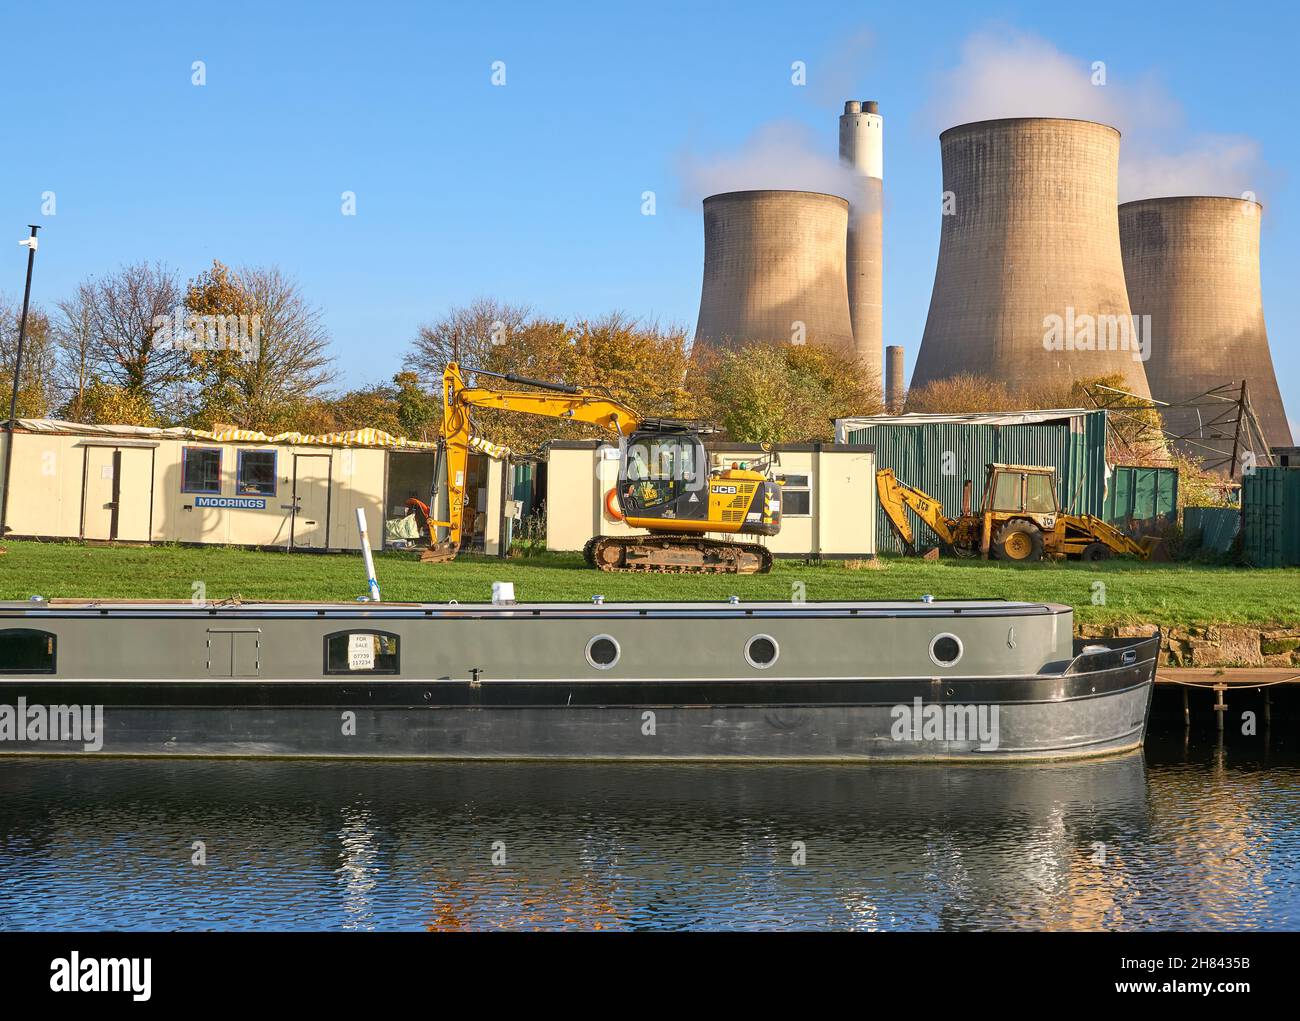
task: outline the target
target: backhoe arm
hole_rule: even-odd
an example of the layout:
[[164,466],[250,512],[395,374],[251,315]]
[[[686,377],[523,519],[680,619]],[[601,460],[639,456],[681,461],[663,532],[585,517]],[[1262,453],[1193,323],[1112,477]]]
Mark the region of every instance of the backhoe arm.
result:
[[916,555],[915,535],[906,512],[909,507],[947,546],[955,545],[954,522],[946,517],[939,502],[922,491],[902,483],[897,479],[892,470],[885,468],[876,472],[878,499],[881,507],[908,555]]

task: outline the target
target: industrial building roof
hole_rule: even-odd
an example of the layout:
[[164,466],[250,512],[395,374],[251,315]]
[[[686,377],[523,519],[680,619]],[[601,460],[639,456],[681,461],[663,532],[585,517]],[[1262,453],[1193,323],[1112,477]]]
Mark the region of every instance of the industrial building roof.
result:
[[[288,432],[270,435],[258,431],[232,428],[213,431],[176,427],[165,428],[116,424],[88,424],[56,419],[16,419],[17,430],[26,432],[68,435],[110,437],[139,440],[164,439],[287,445],[381,448],[396,448],[414,450],[435,450],[436,443],[396,437],[382,430],[367,428],[315,435]],[[473,436],[469,442],[472,450],[500,459],[509,453],[507,448]],[[0,431],[7,428],[6,423],[0,423]]]
[[1022,425],[1080,419],[1088,414],[1100,413],[1095,409],[1072,408],[1019,411],[964,413],[912,413],[900,415],[861,416],[837,419],[835,423],[837,442],[847,442],[848,434],[852,431],[874,426],[915,426],[937,424],[1008,425]]

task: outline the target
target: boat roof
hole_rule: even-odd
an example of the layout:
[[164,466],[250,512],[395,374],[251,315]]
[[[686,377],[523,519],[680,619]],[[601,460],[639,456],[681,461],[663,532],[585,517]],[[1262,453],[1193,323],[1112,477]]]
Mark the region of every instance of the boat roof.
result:
[[738,602],[718,601],[660,602],[440,603],[265,601],[254,602],[230,600],[197,603],[179,600],[57,599],[0,601],[0,617],[27,616],[118,616],[361,617],[508,617],[643,616],[647,617],[728,616],[830,616],[1031,615],[1070,612],[1071,608],[1063,604],[1001,600],[869,600],[814,602],[768,601]]

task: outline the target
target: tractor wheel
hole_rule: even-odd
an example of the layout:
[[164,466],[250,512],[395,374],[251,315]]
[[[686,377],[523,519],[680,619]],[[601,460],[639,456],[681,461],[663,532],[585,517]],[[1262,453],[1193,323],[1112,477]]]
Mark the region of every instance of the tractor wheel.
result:
[[1007,522],[997,533],[992,544],[992,552],[997,559],[1015,562],[1033,562],[1042,559],[1044,544],[1042,534],[1036,526],[1030,522],[1021,520]]
[[1080,560],[1089,562],[1102,561],[1110,559],[1114,552],[1105,544],[1101,542],[1093,542],[1084,548],[1080,555]]

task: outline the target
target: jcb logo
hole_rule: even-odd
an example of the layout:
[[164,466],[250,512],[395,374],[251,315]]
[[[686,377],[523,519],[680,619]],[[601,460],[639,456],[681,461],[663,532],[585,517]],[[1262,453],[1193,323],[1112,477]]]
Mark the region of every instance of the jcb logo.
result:
[[737,494],[738,490],[736,486],[715,485],[711,487],[711,492],[722,495],[733,495]]

